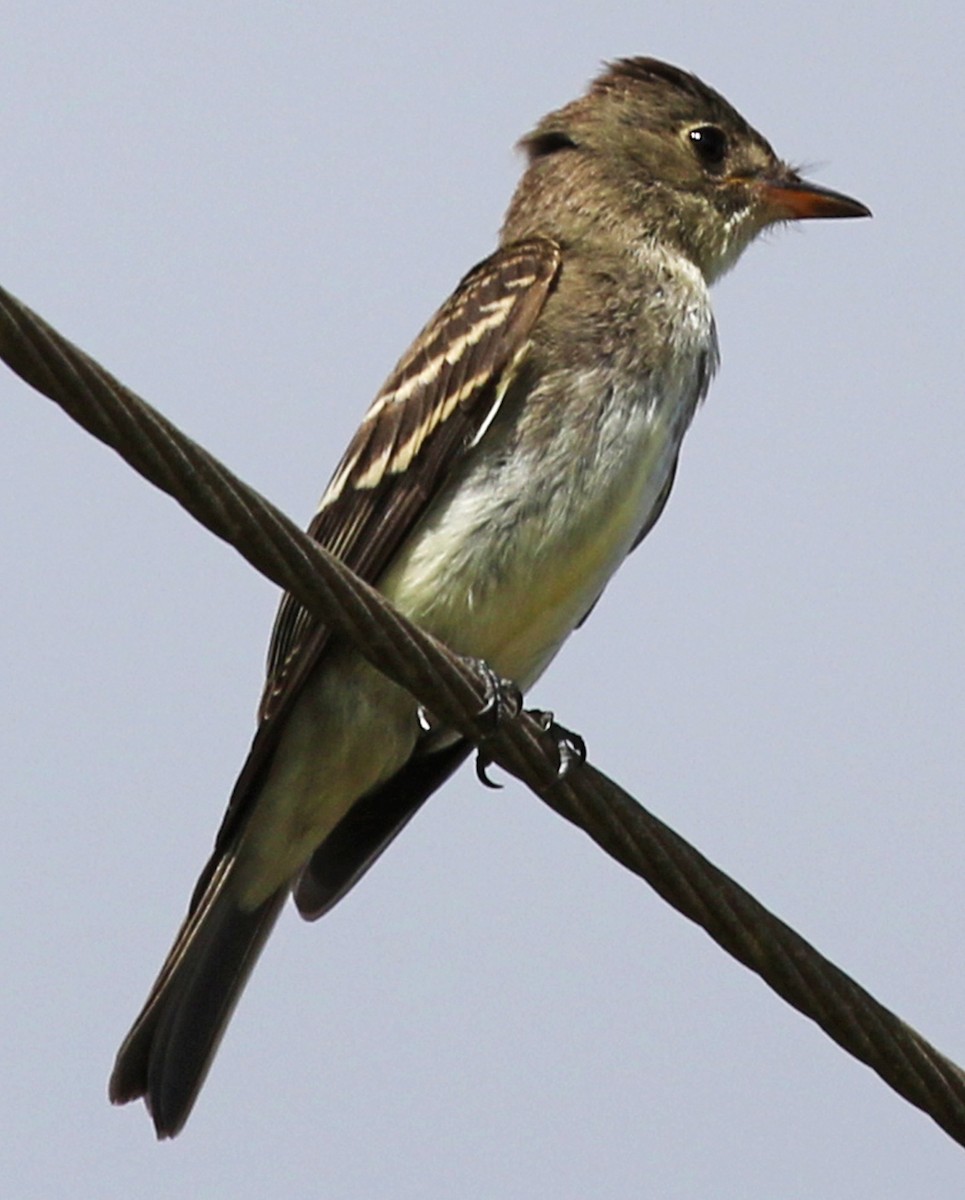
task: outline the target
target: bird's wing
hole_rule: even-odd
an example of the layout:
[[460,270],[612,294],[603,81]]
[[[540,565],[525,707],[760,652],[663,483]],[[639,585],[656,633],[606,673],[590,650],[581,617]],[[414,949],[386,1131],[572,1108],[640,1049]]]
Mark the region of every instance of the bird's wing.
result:
[[679,456],[674,459],[665,483],[653,506],[647,516],[645,522],[636,536],[627,554],[632,553],[641,543],[651,531],[661,516],[671,493],[677,469]]
[[[503,248],[472,270],[411,346],[374,400],[330,482],[307,532],[367,581],[375,582],[452,468],[488,424],[500,402],[559,268],[559,249],[546,239],[535,239]],[[283,698],[319,623],[288,594],[281,604],[270,643],[267,682],[261,708],[262,719],[269,718]]]
[[[559,246],[546,239],[530,239],[505,246],[470,271],[411,346],[374,400],[333,477],[307,532],[369,583],[375,584],[451,471],[489,425],[527,349],[529,335],[559,272]],[[328,644],[328,628],[287,593],[281,602],[269,647],[267,680],[260,707],[260,723],[217,838],[214,858],[199,882],[196,896],[202,894],[211,870],[244,821],[272,755],[285,714]]]
[[294,898],[300,915],[307,920],[315,920],[330,910],[357,882],[401,831],[422,805],[458,768],[472,751],[472,742],[462,738],[434,749],[429,742],[419,745],[407,763],[389,779],[356,801],[315,852],[302,872],[294,889]]

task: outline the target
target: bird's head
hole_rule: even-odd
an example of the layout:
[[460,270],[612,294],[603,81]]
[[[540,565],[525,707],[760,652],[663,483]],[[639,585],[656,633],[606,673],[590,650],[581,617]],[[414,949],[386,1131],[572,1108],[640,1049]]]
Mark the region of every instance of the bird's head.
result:
[[870,216],[862,203],[806,180],[777,156],[771,146],[721,95],[687,72],[650,58],[628,58],[611,63],[580,99],[545,117],[521,143],[531,164],[518,194],[529,193],[524,207],[560,224],[559,230],[545,230],[554,237],[585,236],[595,227],[611,233],[622,228],[628,237],[649,236],[679,247],[711,280],[729,268],[759,231],[776,222],[812,218]]

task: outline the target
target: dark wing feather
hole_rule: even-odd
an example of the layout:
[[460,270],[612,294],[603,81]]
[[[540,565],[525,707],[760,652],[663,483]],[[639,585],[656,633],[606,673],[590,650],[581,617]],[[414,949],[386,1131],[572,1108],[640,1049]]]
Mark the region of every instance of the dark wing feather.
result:
[[[635,550],[650,532],[662,514],[670,495],[674,481],[679,458],[675,458],[666,482],[657,498],[644,523],[627,552],[627,556]],[[599,601],[599,595],[577,624],[576,629],[581,628],[588,619]]]
[[[431,496],[491,416],[559,269],[559,248],[545,239],[535,239],[504,248],[474,268],[414,342],[373,402],[330,483],[307,532],[365,579],[374,583]],[[282,600],[268,652],[268,678],[261,707],[261,718],[269,717],[287,690],[288,680],[317,622],[288,594]]]
[[674,460],[667,479],[644,524],[636,536],[629,550],[628,555],[634,551],[651,531],[661,516],[671,493],[677,469],[679,456]]
[[[560,262],[560,249],[548,239],[530,239],[504,247],[470,271],[406,353],[374,400],[331,481],[307,532],[368,582],[375,583],[453,467],[487,427],[527,347],[529,335],[556,278]],[[269,648],[268,676],[260,707],[260,723],[218,835],[214,857],[199,882],[196,896],[203,892],[211,870],[243,820],[273,754],[284,713],[324,651],[329,631],[287,593],[281,603]]]
[[357,801],[316,851],[300,876],[294,891],[295,902],[302,917],[310,921],[321,917],[347,893],[401,831],[422,805],[459,767],[473,750],[472,744],[461,739],[442,749],[419,751],[390,779]]

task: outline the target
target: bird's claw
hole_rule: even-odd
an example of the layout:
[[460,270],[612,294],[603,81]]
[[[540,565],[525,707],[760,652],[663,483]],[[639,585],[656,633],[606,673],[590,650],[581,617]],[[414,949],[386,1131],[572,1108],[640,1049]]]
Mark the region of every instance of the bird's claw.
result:
[[[468,657],[464,660],[483,682],[486,696],[477,718],[485,727],[484,736],[489,736],[497,731],[503,721],[516,717],[522,709],[523,700],[521,691],[515,683],[497,675],[485,660]],[[477,751],[475,768],[477,777],[484,786],[497,790],[503,785],[492,780],[487,773],[493,761],[488,753],[480,747]]]
[[[557,723],[552,712],[539,710],[529,710],[528,714],[536,720],[542,731],[549,734],[556,744],[558,757],[557,778],[561,780],[565,778],[576,764],[581,764],[586,761],[587,751],[586,742],[580,734]],[[487,773],[493,762],[492,758],[484,749],[478,749],[475,766],[477,778],[484,786],[494,789],[500,789],[503,785],[492,780]]]
[[514,718],[522,709],[522,693],[513,681],[502,678],[482,659],[468,657],[463,660],[477,675],[482,681],[484,686],[484,702],[476,718],[486,726],[486,732],[491,733],[497,730],[502,721]]
[[475,765],[475,772],[478,780],[486,787],[495,790],[499,790],[504,786],[496,781],[492,780],[488,774],[488,768],[492,765],[494,760],[488,753],[481,749],[477,749]]
[[560,779],[565,778],[576,764],[585,762],[587,755],[586,742],[580,734],[561,725],[556,721],[553,712],[533,710],[529,713],[539,724],[544,732],[548,733],[555,740],[559,761],[556,775]]

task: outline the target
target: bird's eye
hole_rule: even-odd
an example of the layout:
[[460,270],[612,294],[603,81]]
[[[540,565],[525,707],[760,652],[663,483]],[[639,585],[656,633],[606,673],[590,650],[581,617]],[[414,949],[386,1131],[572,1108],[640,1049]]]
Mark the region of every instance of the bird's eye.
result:
[[705,125],[694,128],[689,131],[689,139],[695,153],[703,166],[711,170],[720,168],[726,158],[728,147],[727,135],[719,127],[711,125]]

